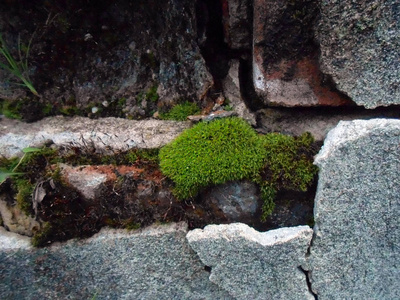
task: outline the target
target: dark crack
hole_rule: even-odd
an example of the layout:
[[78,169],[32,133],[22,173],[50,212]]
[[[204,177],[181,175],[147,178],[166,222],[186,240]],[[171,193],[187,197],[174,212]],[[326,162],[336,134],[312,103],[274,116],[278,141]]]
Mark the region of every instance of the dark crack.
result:
[[312,285],[310,279],[310,271],[306,270],[301,266],[299,266],[298,269],[305,275],[306,279],[307,286],[310,293],[311,294],[312,294],[315,300],[318,300],[318,296],[312,289]]

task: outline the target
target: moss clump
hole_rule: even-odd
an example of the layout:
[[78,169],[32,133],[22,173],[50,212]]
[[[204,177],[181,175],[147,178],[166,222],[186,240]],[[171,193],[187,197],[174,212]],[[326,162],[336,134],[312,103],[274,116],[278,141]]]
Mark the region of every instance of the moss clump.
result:
[[12,119],[22,119],[21,111],[23,104],[23,102],[21,101],[13,101],[4,100],[1,104],[1,113],[6,117]]
[[147,99],[153,102],[157,102],[159,98],[159,96],[157,92],[158,86],[159,85],[155,85],[153,86],[147,91],[146,95],[146,99]]
[[272,212],[274,205],[273,201],[278,191],[282,189],[300,190],[305,191],[311,183],[318,169],[312,163],[313,151],[312,147],[313,140],[311,134],[305,134],[300,137],[296,138],[279,134],[258,135],[246,122],[238,118],[226,118],[207,123],[200,123],[184,132],[172,142],[160,150],[160,166],[163,173],[174,181],[175,185],[174,193],[179,199],[183,199],[196,196],[200,189],[212,185],[234,180],[249,179],[259,184],[262,197],[264,201],[263,210],[263,219]]
[[29,215],[33,216],[34,214],[32,206],[32,194],[34,190],[34,185],[29,182],[31,181],[24,179],[16,179],[16,184],[18,192],[16,196],[16,199],[18,207],[27,215]]
[[187,101],[185,102],[177,105],[172,108],[169,112],[161,114],[161,119],[168,120],[185,121],[189,115],[193,115],[199,113],[200,111],[199,107],[194,103],[192,103]]
[[52,233],[54,229],[53,229],[52,225],[48,222],[46,222],[45,224],[44,222],[42,229],[36,233],[35,234],[32,238],[32,245],[35,247],[41,247],[45,246],[51,242],[50,240],[49,242],[49,237]]
[[77,116],[82,115],[82,113],[80,109],[74,106],[64,106],[59,109],[59,111],[60,113],[65,116]]
[[167,145],[160,150],[160,166],[163,173],[172,179],[175,183],[175,193],[178,198],[182,199],[195,196],[201,188],[214,184],[220,184],[232,180],[238,180],[251,177],[258,173],[263,166],[266,153],[263,141],[249,125],[244,121],[238,118],[219,119],[209,123],[200,123],[190,129],[185,131],[171,143]]

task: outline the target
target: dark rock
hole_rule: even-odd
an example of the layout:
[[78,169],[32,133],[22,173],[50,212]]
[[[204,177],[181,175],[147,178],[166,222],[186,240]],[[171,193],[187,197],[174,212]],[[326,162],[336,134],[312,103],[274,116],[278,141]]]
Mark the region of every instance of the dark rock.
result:
[[353,1],[323,0],[321,4],[321,17],[316,29],[321,51],[320,59],[322,71],[327,74],[331,75],[339,90],[351,97],[354,102],[367,108],[375,108],[379,106],[387,106],[400,103],[400,15],[399,2],[395,0],[357,0]]
[[316,141],[322,142],[325,138],[328,132],[337,125],[339,121],[344,120],[367,119],[383,117],[390,118],[400,118],[400,111],[395,109],[385,108],[381,108],[373,110],[368,110],[361,108],[354,107],[345,109],[339,108],[269,108],[257,111],[257,121],[260,131],[264,133],[275,132],[297,136],[309,131]]
[[231,49],[251,49],[251,31],[252,25],[251,21],[252,9],[252,4],[250,0],[222,0],[223,19],[224,31],[226,41]]
[[254,183],[246,181],[241,181],[237,182],[229,182],[209,189],[201,194],[201,200],[210,204],[220,210],[226,219],[227,222],[238,222],[253,223],[254,220],[259,208],[259,195],[257,186]]
[[[169,104],[181,98],[200,100],[213,84],[213,80],[207,69],[196,42],[197,35],[195,7],[195,1],[184,0],[154,1],[140,0],[135,2],[124,0],[112,1],[70,1],[61,5],[60,2],[50,2],[42,0],[33,5],[25,1],[18,1],[27,5],[12,5],[9,0],[0,3],[0,28],[14,56],[16,55],[18,34],[25,45],[32,38],[29,60],[32,82],[44,100],[59,108],[75,106],[82,109],[108,101],[110,105],[104,112],[114,107],[114,116],[123,116],[122,109],[128,106],[128,117],[141,118],[151,115],[157,108],[157,97],[146,96],[152,88],[159,95],[159,105]],[[1,77],[6,76],[1,69]],[[119,103],[124,98],[123,104]]]
[[313,27],[318,8],[318,1],[312,0],[291,1],[261,0],[255,0],[254,5],[253,54],[253,81],[256,93],[261,97],[266,105],[293,106],[316,106],[321,105],[338,106],[352,103],[344,95],[338,94],[319,69],[318,60],[318,49],[313,40]]

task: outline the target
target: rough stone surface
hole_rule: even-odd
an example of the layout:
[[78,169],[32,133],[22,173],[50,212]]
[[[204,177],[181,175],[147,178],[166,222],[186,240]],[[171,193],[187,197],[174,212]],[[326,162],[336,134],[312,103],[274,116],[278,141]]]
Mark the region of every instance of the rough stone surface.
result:
[[157,108],[157,101],[145,100],[140,95],[146,94],[151,87],[158,86],[159,102],[166,104],[179,98],[200,99],[214,83],[196,42],[197,36],[195,1],[189,0],[170,0],[161,2],[156,0],[141,0],[133,2],[125,0],[107,1],[68,2],[62,5],[41,0],[33,4],[27,2],[22,5],[13,5],[6,1],[0,2],[0,28],[13,54],[17,54],[18,35],[25,45],[33,37],[29,57],[31,78],[43,99],[58,107],[76,105],[81,108],[97,105],[105,109],[102,105],[105,101],[114,106],[120,99],[125,99],[124,109],[127,115],[134,118],[144,118]]
[[234,182],[230,182],[220,185],[214,187],[201,194],[202,202],[209,203],[219,208],[228,222],[241,222],[252,223],[256,217],[257,211],[259,207],[259,198],[257,186],[254,183],[246,181],[236,181]]
[[398,0],[357,0],[353,1],[323,0],[321,4],[321,16],[320,21],[316,29],[321,51],[320,59],[322,71],[332,76],[339,89],[351,97],[353,101],[368,108],[372,108],[394,104],[400,104],[400,12]]
[[114,175],[112,179],[115,181],[117,177],[113,171],[109,166],[97,166],[93,167],[87,166],[72,167],[64,164],[60,164],[61,173],[68,183],[80,192],[86,199],[90,200],[94,200],[98,196],[101,189],[106,182],[111,180],[110,175]]
[[153,226],[138,232],[131,232],[106,229],[90,239],[83,241],[74,241],[42,249],[29,249],[25,240],[5,232],[0,227],[0,258],[0,294],[2,299],[91,299],[95,297],[99,299],[233,299],[227,293],[209,281],[207,272],[195,253],[191,250],[185,238],[187,231],[185,223],[160,226]]
[[312,236],[312,230],[307,226],[302,226],[290,228],[283,228],[261,233],[244,224],[238,223],[227,225],[207,225],[204,230],[196,229],[187,233],[187,238],[191,247],[196,251],[203,263],[211,268],[210,280],[226,290],[237,299],[313,299],[313,296],[309,293],[305,275],[298,267],[304,262],[306,253]]
[[247,107],[241,96],[239,76],[239,61],[233,59],[230,63],[230,68],[227,75],[222,83],[225,97],[229,99],[229,105],[231,105],[233,109],[238,115],[240,117],[244,119],[254,126],[256,125],[256,121],[254,115]]
[[388,118],[400,118],[400,110],[380,108],[373,110],[366,110],[362,108],[346,109],[336,108],[323,109],[313,108],[269,108],[257,111],[257,123],[261,131],[265,133],[274,132],[278,132],[291,135],[298,136],[306,132],[310,132],[317,141],[323,141],[329,131],[335,127],[341,120],[367,119],[383,117]]
[[225,39],[231,49],[251,49],[251,13],[252,5],[250,0],[222,0],[223,20]]
[[255,91],[261,98],[265,105],[275,105],[291,107],[296,106],[313,106],[324,105],[335,106],[344,105],[350,103],[347,99],[332,89],[319,69],[317,50],[313,42],[313,29],[314,19],[317,14],[318,1],[300,1],[254,0],[253,41],[253,80]]
[[400,283],[400,233],[399,222],[400,200],[400,120],[375,119],[366,121],[358,120],[350,122],[340,122],[336,128],[329,132],[324,145],[315,160],[320,169],[318,187],[315,203],[315,236],[311,248],[311,255],[308,259],[312,289],[320,299],[400,299]]
[[[0,226],[0,252],[24,250],[25,249],[30,249],[32,248],[30,239],[31,238],[7,231],[5,228]],[[0,262],[1,265],[3,263],[1,262]],[[1,293],[0,295],[3,296]],[[0,276],[3,279],[1,275]]]
[[80,117],[69,118],[59,117],[53,117],[44,119],[36,123],[28,124],[14,120],[4,119],[0,120],[0,154],[8,158],[12,156],[21,155],[21,150],[26,147],[31,146],[40,146],[50,140],[57,146],[63,146],[87,148],[93,151],[107,154],[111,154],[115,151],[121,151],[133,148],[159,148],[172,140],[185,129],[191,126],[189,122],[162,121],[153,119],[140,121],[133,121],[124,119],[112,118],[105,118],[96,120]]
[[21,210],[14,199],[8,199],[12,201],[7,201],[8,195],[2,194],[0,196],[0,216],[3,222],[3,226],[9,230],[9,231],[17,233],[22,235],[31,236],[33,235],[35,230],[39,230],[40,226],[39,222],[32,217],[27,215],[23,212]]

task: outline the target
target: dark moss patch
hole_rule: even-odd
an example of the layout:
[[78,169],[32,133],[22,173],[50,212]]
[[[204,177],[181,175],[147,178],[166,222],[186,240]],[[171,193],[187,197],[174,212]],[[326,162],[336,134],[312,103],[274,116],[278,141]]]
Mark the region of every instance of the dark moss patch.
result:
[[28,180],[24,179],[17,179],[15,181],[17,193],[16,198],[17,204],[22,211],[27,215],[34,216],[34,213],[32,205],[32,196],[34,189],[35,186]]
[[197,104],[186,101],[184,103],[178,104],[170,109],[168,112],[160,114],[161,119],[167,120],[186,121],[188,116],[197,114],[201,111],[197,105]]

